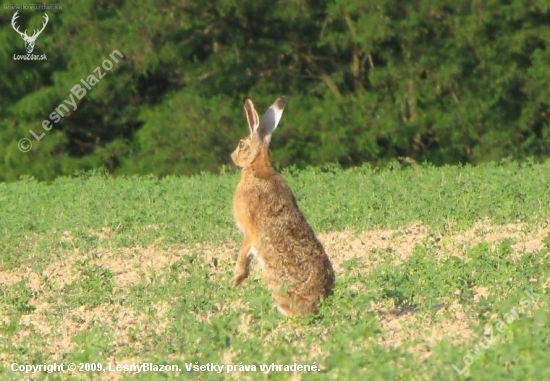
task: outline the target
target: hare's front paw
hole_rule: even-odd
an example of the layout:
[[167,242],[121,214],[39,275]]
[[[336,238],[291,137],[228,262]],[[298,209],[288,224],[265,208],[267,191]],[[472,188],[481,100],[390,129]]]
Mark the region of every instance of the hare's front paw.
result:
[[235,287],[239,286],[248,276],[249,275],[248,271],[237,271],[234,276],[232,284]]

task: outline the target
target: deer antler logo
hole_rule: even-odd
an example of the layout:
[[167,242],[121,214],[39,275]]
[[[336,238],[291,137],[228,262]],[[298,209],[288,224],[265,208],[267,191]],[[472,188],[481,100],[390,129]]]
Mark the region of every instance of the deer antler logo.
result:
[[24,32],[20,32],[18,28],[15,23],[18,16],[18,11],[16,11],[12,18],[11,24],[15,31],[20,34],[25,42],[25,47],[28,54],[32,53],[35,43],[36,38],[41,34],[47,24],[49,19],[46,12],[44,16],[45,20],[43,23],[42,29],[40,31],[34,30],[33,35],[29,36]]

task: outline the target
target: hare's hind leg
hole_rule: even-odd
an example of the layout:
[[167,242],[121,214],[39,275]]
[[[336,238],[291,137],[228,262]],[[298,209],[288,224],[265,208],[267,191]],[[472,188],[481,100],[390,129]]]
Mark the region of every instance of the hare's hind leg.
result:
[[294,313],[291,306],[291,302],[288,296],[278,293],[274,293],[273,296],[278,312],[285,316],[294,316]]
[[291,316],[291,312],[290,311],[287,307],[283,307],[280,305],[276,304],[277,311],[281,314],[285,316]]

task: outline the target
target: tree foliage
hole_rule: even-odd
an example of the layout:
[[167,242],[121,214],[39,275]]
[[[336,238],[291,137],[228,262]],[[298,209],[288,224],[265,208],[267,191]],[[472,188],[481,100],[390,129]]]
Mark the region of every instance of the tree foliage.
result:
[[[261,112],[281,93],[288,97],[286,114],[272,144],[274,162],[279,166],[305,166],[333,162],[348,166],[365,162],[380,163],[402,155],[437,164],[496,160],[504,157],[545,159],[550,153],[550,51],[550,3],[542,0],[437,1],[289,0],[126,1],[84,0],[63,5],[63,10],[46,10],[51,21],[36,41],[35,54],[47,54],[47,61],[14,61],[13,54],[24,54],[24,43],[10,25],[14,10],[4,5],[0,15],[3,27],[0,31],[0,180],[11,181],[24,174],[44,179],[102,166],[114,173],[188,174],[215,170],[227,163],[238,138],[248,133],[241,105],[245,95],[253,98]],[[41,125],[71,94],[71,89],[95,71],[116,49],[124,55],[84,97],[47,132]],[[19,22],[28,30],[40,27],[44,10],[20,10]],[[21,153],[16,143],[26,137],[34,144],[31,152]],[[46,135],[38,142],[29,130]]]

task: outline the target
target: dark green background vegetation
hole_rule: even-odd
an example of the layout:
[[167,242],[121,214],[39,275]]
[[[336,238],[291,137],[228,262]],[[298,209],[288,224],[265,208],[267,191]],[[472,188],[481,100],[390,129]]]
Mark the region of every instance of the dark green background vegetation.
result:
[[[239,137],[247,133],[241,99],[251,95],[262,112],[279,94],[287,95],[287,111],[271,147],[277,167],[317,165],[329,162],[349,166],[366,162],[381,164],[401,155],[436,164],[497,160],[504,157],[545,159],[550,153],[550,77],[548,44],[550,40],[550,1],[455,1],[339,0],[325,1],[288,0],[152,1],[79,1],[63,2],[63,10],[47,10],[50,22],[37,40],[34,54],[47,54],[47,61],[14,61],[13,54],[24,54],[24,43],[9,24],[15,10],[0,8],[0,181],[14,181],[24,174],[47,180],[79,170],[104,167],[114,174],[189,174],[217,170],[229,161],[229,155]],[[126,56],[79,102],[77,110],[60,119],[39,143],[28,132],[42,132],[41,124],[70,94],[70,89],[89,74],[116,49]],[[44,11],[20,11],[21,30],[40,28]],[[16,144],[22,137],[32,139],[33,150],[21,153]]]

